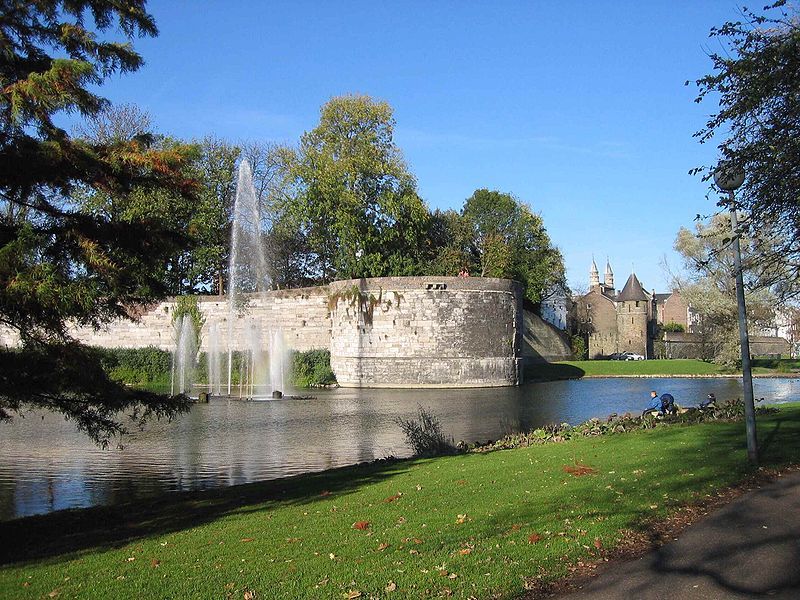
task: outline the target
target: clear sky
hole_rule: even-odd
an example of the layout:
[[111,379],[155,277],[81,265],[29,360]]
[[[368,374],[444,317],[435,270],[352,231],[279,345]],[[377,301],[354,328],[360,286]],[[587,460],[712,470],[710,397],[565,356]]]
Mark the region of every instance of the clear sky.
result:
[[720,43],[708,38],[709,29],[739,15],[733,1],[469,1],[207,1],[151,0],[148,5],[160,28],[160,37],[135,41],[147,64],[138,72],[114,78],[101,91],[115,103],[133,102],[151,114],[158,132],[196,139],[211,134],[233,141],[256,140],[294,143],[318,122],[320,106],[336,94],[363,93],[389,102],[396,112],[396,140],[417,180],[420,194],[431,208],[459,208],[477,187],[510,192],[540,213],[553,240],[564,253],[570,284],[586,284],[593,255],[602,271],[609,257],[620,289],[633,268],[647,289],[668,290],[668,277],[660,264],[680,265],[672,247],[679,226],[690,226],[696,214],[713,211],[713,202],[706,199],[706,185],[687,171],[715,158],[715,145],[701,145],[691,136],[716,108],[711,102],[693,103],[697,88],[683,84],[710,72],[709,51]]

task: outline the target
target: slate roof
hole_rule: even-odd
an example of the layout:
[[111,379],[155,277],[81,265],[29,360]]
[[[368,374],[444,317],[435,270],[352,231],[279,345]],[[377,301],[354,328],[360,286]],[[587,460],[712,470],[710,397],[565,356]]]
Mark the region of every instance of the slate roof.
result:
[[624,287],[620,293],[616,298],[616,302],[627,301],[648,301],[649,299],[642,286],[635,274],[633,272],[629,277]]
[[663,304],[671,295],[672,297],[672,293],[656,293],[655,296],[656,302],[659,304]]

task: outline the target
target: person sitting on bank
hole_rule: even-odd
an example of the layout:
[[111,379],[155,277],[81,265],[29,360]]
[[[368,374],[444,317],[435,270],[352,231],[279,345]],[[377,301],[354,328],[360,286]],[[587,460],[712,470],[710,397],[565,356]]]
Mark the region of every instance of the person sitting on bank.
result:
[[650,412],[657,411],[662,415],[671,414],[676,414],[677,410],[673,396],[668,393],[663,394],[659,397],[657,391],[653,390],[651,392],[651,405],[642,414],[646,414]]
[[650,394],[651,404],[642,412],[645,414],[655,411],[659,411],[660,413],[661,407],[661,401],[656,391],[652,390]]
[[714,408],[716,404],[716,398],[714,393],[708,393],[706,400],[700,403],[699,406],[702,409],[710,408]]

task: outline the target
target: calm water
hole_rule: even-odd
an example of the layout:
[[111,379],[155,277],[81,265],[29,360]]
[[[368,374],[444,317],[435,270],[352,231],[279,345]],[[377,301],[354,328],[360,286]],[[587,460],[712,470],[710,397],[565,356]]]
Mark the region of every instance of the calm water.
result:
[[[617,412],[640,412],[648,403],[650,390],[669,391],[682,406],[694,405],[711,391],[721,400],[742,395],[739,381],[730,379],[590,379],[533,384],[521,387],[462,390],[336,390],[315,392],[315,400],[288,399],[260,402],[214,400],[209,404],[198,404],[171,424],[155,422],[123,439],[124,449],[99,450],[58,415],[31,414],[0,426],[0,520],[69,508],[113,503],[167,491],[200,489],[244,483],[410,453],[394,419],[414,417],[418,404],[431,409],[439,417],[446,433],[456,440],[481,441],[496,439],[510,429],[523,429],[556,422],[576,423]],[[800,379],[756,379],[755,397],[778,403],[800,399]]]

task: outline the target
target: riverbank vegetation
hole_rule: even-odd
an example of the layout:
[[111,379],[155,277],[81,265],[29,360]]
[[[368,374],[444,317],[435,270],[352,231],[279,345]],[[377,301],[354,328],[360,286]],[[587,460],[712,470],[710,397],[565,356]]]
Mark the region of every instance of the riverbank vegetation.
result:
[[[155,597],[340,598],[509,597],[567,575],[573,565],[599,560],[687,503],[698,502],[748,475],[742,422],[716,422],[687,426],[658,427],[624,434],[581,436],[558,443],[432,459],[388,461],[207,492],[179,494],[118,506],[66,512],[0,523],[0,537],[18,541],[0,548],[0,597],[127,598]],[[770,467],[800,462],[800,405],[783,405],[777,413],[758,416],[762,463]]]
[[[92,348],[91,350],[98,358],[105,372],[112,380],[132,386],[144,386],[155,389],[170,387],[172,356],[170,352],[151,346],[143,348]],[[309,388],[336,385],[336,379],[330,365],[330,351],[326,349],[316,349],[307,351],[291,351],[291,369],[289,376],[290,385],[295,388]],[[208,380],[206,354],[202,351],[197,358],[196,383],[207,384]],[[242,352],[233,352],[232,385],[238,385],[243,357]]]
[[[548,363],[544,362],[526,366],[524,374],[526,381],[534,381],[568,379],[597,376],[622,377],[628,376],[633,377],[710,376],[722,376],[736,374],[736,371],[723,365],[696,359],[658,359],[641,361],[621,361],[601,360],[567,361]],[[792,359],[753,359],[753,374],[765,376],[782,376],[800,373],[800,360]]]

